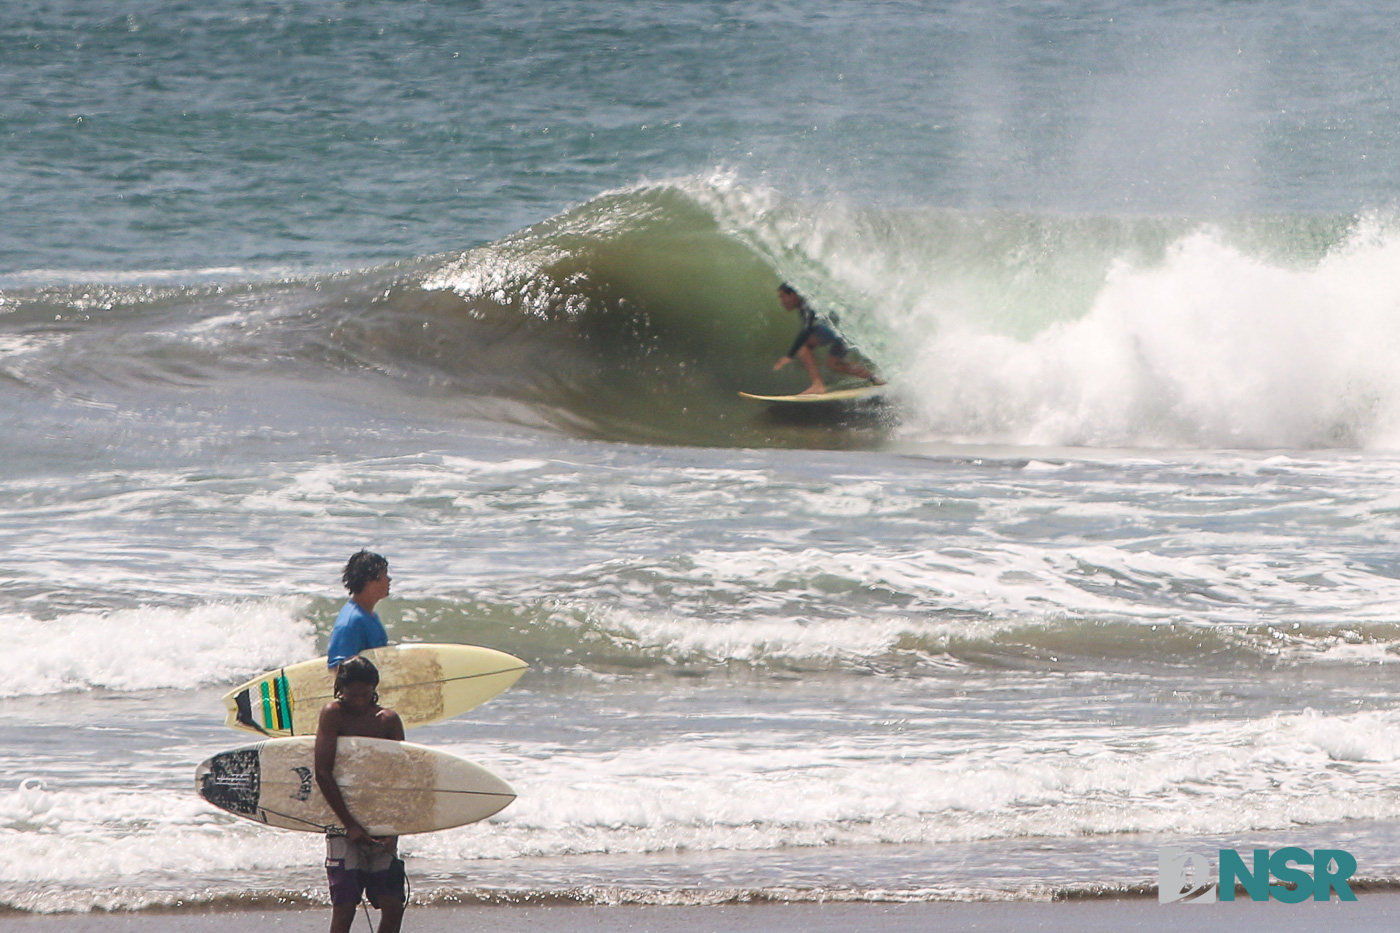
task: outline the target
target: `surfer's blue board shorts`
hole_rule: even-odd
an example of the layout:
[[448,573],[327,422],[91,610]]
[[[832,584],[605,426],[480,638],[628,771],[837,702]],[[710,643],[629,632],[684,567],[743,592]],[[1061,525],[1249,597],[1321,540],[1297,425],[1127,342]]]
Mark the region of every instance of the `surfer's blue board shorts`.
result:
[[380,846],[358,846],[343,835],[328,835],[326,866],[332,905],[358,904],[362,896],[367,898],[372,906],[379,910],[383,897],[405,901],[403,872],[391,870],[396,859],[392,852]]
[[825,346],[830,356],[844,358],[848,351],[846,344],[832,329],[824,325],[818,324],[812,330],[817,339],[818,345]]

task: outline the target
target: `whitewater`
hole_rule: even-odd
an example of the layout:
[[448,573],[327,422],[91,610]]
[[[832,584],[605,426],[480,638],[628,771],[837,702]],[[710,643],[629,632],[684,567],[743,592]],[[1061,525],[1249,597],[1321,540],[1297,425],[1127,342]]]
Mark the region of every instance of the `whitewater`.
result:
[[[1400,192],[1387,13],[1370,5],[1058,4],[1049,10],[957,4],[563,4],[554,14],[505,4],[241,3],[206,10],[173,0],[146,5],[15,3],[0,20],[0,544],[0,637],[0,916],[326,904],[320,840],[238,821],[194,795],[194,765],[246,738],[223,727],[222,693],[258,672],[318,655],[341,602],[340,567],[361,546],[387,555],[396,585],[380,611],[393,640],[488,644],[531,664],[518,685],[469,715],[410,735],[478,762],[513,784],[520,799],[485,823],[402,841],[416,900],[430,904],[687,904],[1016,900],[1151,891],[1159,848],[1346,848],[1372,885],[1400,884],[1400,717],[1392,697],[1400,650],[1400,379]],[[801,373],[772,370],[797,328],[774,294],[784,280],[799,289],[891,384],[881,403],[792,415],[737,394],[801,389]]]

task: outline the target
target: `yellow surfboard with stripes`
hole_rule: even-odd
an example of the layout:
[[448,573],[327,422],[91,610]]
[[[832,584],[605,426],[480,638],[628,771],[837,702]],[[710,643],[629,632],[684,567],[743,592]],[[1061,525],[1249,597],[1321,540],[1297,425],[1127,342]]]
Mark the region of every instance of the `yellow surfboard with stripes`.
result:
[[[489,700],[512,685],[527,669],[525,662],[509,654],[485,647],[453,644],[401,644],[362,652],[380,671],[379,703],[398,712],[407,729],[457,716]],[[333,675],[323,657],[267,672],[239,686],[224,696],[227,726],[272,737],[315,734],[321,709],[333,698]]]

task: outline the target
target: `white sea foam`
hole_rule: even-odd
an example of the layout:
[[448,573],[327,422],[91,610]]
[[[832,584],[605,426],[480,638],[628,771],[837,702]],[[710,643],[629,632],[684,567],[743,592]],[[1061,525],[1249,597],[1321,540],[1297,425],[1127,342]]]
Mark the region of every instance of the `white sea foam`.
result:
[[[435,743],[505,777],[520,797],[489,822],[401,840],[402,850],[418,871],[431,870],[440,882],[472,887],[482,861],[684,852],[695,854],[1036,839],[1043,846],[1127,833],[1240,834],[1400,817],[1400,802],[1390,790],[1400,778],[1400,714],[1388,711],[1328,715],[1313,712],[1133,725],[1049,716],[957,721],[915,699],[868,711],[868,728],[827,729],[821,722],[839,711],[814,697],[812,709],[788,705],[766,717],[696,719],[695,730],[657,736],[633,724],[640,713],[614,712],[604,733],[590,726],[562,740],[494,739]],[[38,758],[0,793],[0,900],[34,909],[138,906],[234,873],[247,888],[313,877],[321,848],[317,836],[268,829],[218,811],[197,798],[188,784],[194,761],[208,749],[172,748],[160,752],[135,786],[95,785],[86,774],[60,772]],[[566,870],[554,883],[571,884]]]
[[[1053,325],[1024,340],[978,325],[974,313],[933,312],[941,324],[932,335],[914,339],[919,353],[906,361],[906,379],[927,427],[943,436],[1042,444],[1219,446],[1224,447],[1393,446],[1400,438],[1400,381],[1391,365],[1400,342],[1400,317],[1392,313],[1400,296],[1390,272],[1400,255],[1400,237],[1359,235],[1351,247],[1303,269],[1247,255],[1207,229],[1178,241],[1159,266],[1119,261],[1110,270],[1087,315]],[[885,318],[898,331],[903,322]]]
[[[1400,818],[1400,801],[1387,791],[1400,777],[1399,718],[1390,712],[1329,716],[1306,712],[1244,721],[1215,721],[1152,728],[1110,729],[1083,724],[1043,725],[1017,736],[1005,726],[981,741],[931,721],[912,721],[899,743],[760,728],[739,733],[710,732],[601,750],[552,744],[480,743],[447,746],[508,779],[521,796],[488,823],[403,840],[406,855],[440,864],[530,856],[763,850],[890,843],[921,844],[1034,837],[1054,839],[1131,832],[1191,834],[1260,831],[1347,820]],[[53,786],[30,780],[0,790],[0,873],[7,883],[84,884],[105,888],[161,876],[304,867],[318,858],[317,837],[269,830],[218,812],[185,789],[132,791]]]
[[[879,658],[907,635],[925,647],[1027,625],[1053,628],[1087,621],[1176,622],[1199,626],[1305,626],[1314,640],[1279,641],[1279,650],[1320,651],[1359,663],[1389,657],[1371,638],[1320,642],[1317,631],[1342,624],[1389,624],[1400,583],[1368,554],[1387,535],[1392,516],[1382,486],[1395,467],[1388,461],[1217,458],[1196,463],[1101,466],[1069,462],[1053,472],[945,467],[803,479],[769,465],[747,470],[649,464],[645,485],[608,466],[518,455],[499,459],[422,454],[375,460],[278,464],[253,475],[158,470],[6,482],[3,490],[16,504],[7,517],[11,578],[41,599],[64,608],[103,599],[189,605],[219,592],[269,600],[291,593],[337,597],[336,562],[323,549],[333,539],[346,550],[413,528],[412,547],[394,552],[398,598],[477,599],[525,610],[555,606],[616,636],[614,645],[675,659]],[[99,634],[114,623],[141,629],[140,617],[51,610],[41,618],[17,611],[0,621],[36,660],[10,693],[117,684],[103,669],[142,667],[134,652],[108,648]],[[236,643],[242,637],[255,655],[296,661],[274,643],[261,655],[263,631],[286,631],[280,608],[248,634],[227,633],[233,668],[246,663]],[[543,531],[523,547],[510,533],[524,522]],[[946,634],[969,618],[981,620],[981,633]],[[741,522],[758,523],[753,534],[727,534]],[[152,544],[138,551],[127,544],[138,536]],[[130,664],[95,659],[110,652]],[[272,547],[265,530],[280,528]]]
[[[911,436],[982,443],[1116,447],[1260,448],[1359,447],[1390,450],[1400,444],[1400,379],[1391,363],[1400,353],[1400,287],[1391,271],[1400,260],[1400,234],[1392,218],[1372,214],[1356,223],[1350,237],[1319,258],[1295,259],[1300,245],[1311,249],[1314,234],[1303,225],[1268,240],[1201,221],[1144,218],[1124,221],[927,211],[879,212],[845,204],[803,204],[761,186],[742,186],[732,175],[714,174],[675,183],[714,213],[722,226],[795,281],[820,306],[842,311],[842,328],[894,378],[897,396],[913,413],[906,426]],[[1168,244],[1164,253],[1141,244],[1161,238]]]
[[46,620],[15,614],[0,615],[0,632],[9,648],[11,661],[0,674],[0,697],[27,696],[101,688],[124,691],[169,688],[185,689],[220,683],[315,655],[312,626],[298,616],[303,601],[283,599],[206,604],[187,609],[146,607],[141,609],[75,613]]
[[173,285],[218,282],[233,282],[244,283],[251,280],[272,281],[310,273],[309,269],[286,266],[251,267],[247,266],[219,266],[202,268],[155,268],[140,270],[114,269],[33,269],[10,272],[0,277],[0,287],[14,288],[62,285]]
[[[899,553],[855,554],[811,548],[795,550],[698,551],[682,565],[637,567],[619,561],[585,570],[567,600],[589,599],[594,623],[647,646],[676,654],[750,660],[762,657],[873,657],[891,649],[905,634],[935,643],[951,637],[986,637],[1022,625],[1056,627],[1078,619],[1242,625],[1320,623],[1343,616],[1357,622],[1391,622],[1390,606],[1400,599],[1400,582],[1385,574],[1365,572],[1343,559],[1322,556],[1292,569],[1268,553],[1203,555],[1195,553],[1170,555],[1103,545],[1084,545],[1051,550],[1004,543],[980,549],[954,548]],[[1340,661],[1346,654],[1334,641],[1315,644]],[[1379,647],[1352,651],[1356,661],[1385,650]],[[641,611],[664,602],[667,611]],[[807,609],[793,613],[794,599]]]
[[1400,815],[1400,802],[1384,790],[1399,776],[1394,714],[1379,713],[1333,716],[1307,713],[1248,721],[1199,723],[1161,729],[1093,732],[1080,726],[1044,727],[1025,742],[936,736],[937,729],[915,731],[894,746],[849,739],[757,732],[736,743],[731,736],[705,735],[602,755],[576,749],[486,756],[481,762],[512,780],[521,798],[488,825],[415,839],[412,851],[428,858],[505,858],[514,856],[895,843],[941,843],[961,840],[1134,832],[1234,832]]

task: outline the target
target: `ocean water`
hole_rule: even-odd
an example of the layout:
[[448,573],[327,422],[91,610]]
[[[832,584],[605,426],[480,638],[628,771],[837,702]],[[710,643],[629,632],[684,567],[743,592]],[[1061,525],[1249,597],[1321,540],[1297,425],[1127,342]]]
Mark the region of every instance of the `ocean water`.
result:
[[[428,902],[642,903],[1017,898],[1151,889],[1160,846],[1346,848],[1369,882],[1400,883],[1400,713],[1392,700],[1400,655],[1400,143],[1390,10],[1376,3],[812,3],[72,2],[25,0],[0,9],[0,607],[0,913],[325,903],[320,839],[235,821],[193,794],[194,765],[246,737],[222,728],[221,693],[259,671],[318,655],[340,602],[339,567],[362,545],[390,558],[395,592],[380,608],[393,640],[486,643],[531,663],[518,685],[470,715],[412,733],[501,774],[521,796],[487,823],[403,840],[415,897]],[[771,371],[796,329],[773,295],[780,280],[795,284],[892,384],[879,403],[793,414],[741,400],[736,392],[799,390],[801,373]]]

